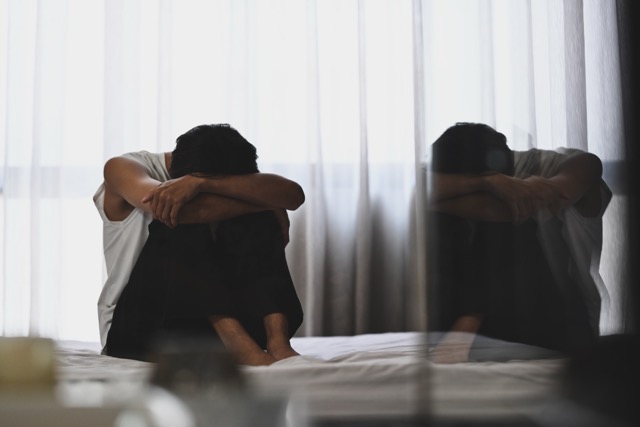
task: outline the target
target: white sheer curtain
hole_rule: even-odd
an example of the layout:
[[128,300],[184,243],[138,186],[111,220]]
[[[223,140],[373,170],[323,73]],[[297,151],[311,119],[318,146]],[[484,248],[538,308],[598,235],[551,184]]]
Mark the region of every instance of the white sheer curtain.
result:
[[[623,159],[615,3],[598,1],[452,0],[214,0],[0,0],[0,166],[2,170],[1,216],[0,335],[43,335],[67,339],[97,340],[96,300],[104,279],[100,221],[90,198],[101,181],[101,167],[107,158],[130,150],[171,151],[177,135],[200,123],[229,122],[258,147],[260,169],[282,174],[302,183],[307,202],[292,215],[292,240],[287,250],[291,269],[305,312],[302,336],[424,329],[424,242],[423,213],[425,186],[421,170],[431,141],[455,121],[484,121],[506,134],[513,148],[573,146],[592,150],[606,161]],[[604,275],[613,290],[620,280],[624,235],[623,196],[617,196],[606,217]],[[606,324],[614,330],[616,318]]]

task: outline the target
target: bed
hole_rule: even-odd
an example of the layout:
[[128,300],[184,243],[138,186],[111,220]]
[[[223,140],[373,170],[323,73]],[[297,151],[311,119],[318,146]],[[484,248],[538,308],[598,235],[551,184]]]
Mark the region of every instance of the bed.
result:
[[[240,367],[239,372],[251,398],[245,399],[240,413],[244,414],[258,407],[262,425],[337,425],[392,421],[397,422],[414,422],[418,420],[473,422],[525,419],[535,419],[556,395],[559,378],[566,362],[563,357],[543,349],[479,337],[470,355],[473,361],[455,364],[433,364],[426,356],[440,336],[418,332],[390,332],[349,336],[293,338],[292,345],[303,355],[280,361],[268,367]],[[155,364],[100,355],[99,343],[61,341],[55,343],[56,375],[55,398],[27,401],[0,399],[0,425],[7,426],[19,419],[21,425],[36,425],[44,416],[50,425],[55,425],[56,419],[67,420],[63,425],[72,425],[69,420],[76,420],[76,425],[84,425],[82,420],[90,417],[92,426],[130,426],[146,424],[123,420],[123,413],[131,417],[132,409],[149,411],[151,407],[175,408],[174,414],[155,415],[161,420],[177,416],[172,422],[174,427],[200,424],[189,418],[188,411],[199,406],[183,405],[184,401],[149,384],[156,368]],[[219,419],[221,413],[209,405],[204,412]],[[179,415],[181,406],[183,420]]]

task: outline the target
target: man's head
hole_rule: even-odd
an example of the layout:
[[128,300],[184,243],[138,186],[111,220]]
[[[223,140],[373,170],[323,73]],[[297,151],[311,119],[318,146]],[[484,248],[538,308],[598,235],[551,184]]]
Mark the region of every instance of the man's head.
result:
[[431,168],[432,172],[451,173],[468,173],[477,174],[492,171],[513,175],[514,171],[514,163],[513,152],[508,148],[506,137],[486,124],[476,123],[457,123],[445,131],[432,145],[432,155]]
[[194,127],[177,138],[171,161],[170,174],[173,179],[189,174],[197,173],[211,175],[246,174],[259,172],[257,165],[257,157],[256,148],[250,143],[236,130],[227,124],[207,124]]

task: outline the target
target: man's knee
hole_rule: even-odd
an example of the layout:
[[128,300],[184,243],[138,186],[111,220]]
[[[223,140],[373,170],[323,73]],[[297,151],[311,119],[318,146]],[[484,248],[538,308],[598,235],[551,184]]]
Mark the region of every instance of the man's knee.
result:
[[282,245],[282,236],[276,219],[272,212],[266,211],[253,214],[244,215],[221,222],[216,229],[216,240],[221,250],[234,254],[246,254],[253,253],[270,252],[278,248]]

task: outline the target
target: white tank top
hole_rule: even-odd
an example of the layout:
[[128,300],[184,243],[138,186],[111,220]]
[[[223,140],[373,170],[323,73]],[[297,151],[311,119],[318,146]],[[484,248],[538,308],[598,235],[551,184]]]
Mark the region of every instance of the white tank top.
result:
[[[104,354],[107,336],[116,304],[127,282],[144,244],[148,236],[148,226],[152,219],[151,215],[139,209],[134,209],[127,218],[121,221],[112,221],[108,219],[104,211],[104,182],[95,193],[93,200],[103,221],[103,244],[106,267],[107,277],[98,301],[98,316],[101,342]],[[147,170],[151,178],[163,182],[170,179],[165,162],[164,153],[150,153],[146,151],[127,153],[122,156],[140,162]]]

